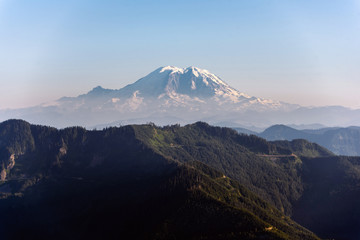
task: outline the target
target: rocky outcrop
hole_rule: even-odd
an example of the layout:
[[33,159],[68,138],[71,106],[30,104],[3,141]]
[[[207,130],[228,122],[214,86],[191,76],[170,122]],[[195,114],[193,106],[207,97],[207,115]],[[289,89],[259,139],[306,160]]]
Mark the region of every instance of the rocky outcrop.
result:
[[7,174],[15,165],[15,154],[11,154],[9,158],[3,165],[3,167],[1,171],[0,176],[1,181],[5,181],[6,180]]

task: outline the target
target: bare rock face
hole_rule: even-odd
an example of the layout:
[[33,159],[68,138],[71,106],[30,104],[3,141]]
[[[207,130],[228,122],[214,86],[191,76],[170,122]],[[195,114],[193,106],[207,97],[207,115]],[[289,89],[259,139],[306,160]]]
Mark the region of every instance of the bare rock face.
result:
[[7,160],[3,166],[3,169],[1,170],[0,177],[1,181],[5,181],[7,176],[7,171],[11,170],[15,165],[15,154],[11,154],[8,160]]
[[5,169],[2,169],[1,174],[0,172],[1,181],[5,181],[6,179],[7,174]]
[[67,153],[68,148],[63,139],[61,139],[61,143],[58,153],[54,162],[53,163],[54,165],[61,166],[62,160],[61,160]]
[[10,159],[9,157],[8,169],[12,169],[15,165],[15,154],[11,154]]

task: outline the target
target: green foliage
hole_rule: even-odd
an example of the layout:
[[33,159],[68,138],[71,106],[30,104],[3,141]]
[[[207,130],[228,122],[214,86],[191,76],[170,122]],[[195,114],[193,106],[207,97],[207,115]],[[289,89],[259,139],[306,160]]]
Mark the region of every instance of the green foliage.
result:
[[303,177],[306,184],[304,195],[298,201],[293,215],[294,219],[305,226],[311,227],[312,230],[317,232],[322,238],[349,239],[357,239],[360,233],[360,218],[360,208],[358,201],[360,194],[360,157],[331,156],[333,157],[303,158],[303,161],[306,166],[303,172]]
[[[294,171],[286,169],[278,161],[274,161],[269,158],[264,156],[271,154],[292,154],[291,150],[285,148],[269,142],[253,135],[250,136],[237,134],[234,130],[228,128],[212,127],[205,123],[200,122],[181,128],[177,126],[161,128],[152,125],[134,126],[133,125],[137,138],[144,142],[158,153],[168,158],[182,162],[195,161],[199,161],[220,171],[243,184],[263,198],[276,206],[287,214],[291,214],[292,208],[292,202],[297,200],[301,195],[303,188],[300,177],[296,169]],[[296,159],[289,155],[289,159],[295,163]]]
[[304,157],[323,157],[334,156],[334,154],[325,148],[315,143],[312,143],[302,139],[294,139],[296,140],[288,141],[277,141],[273,142],[276,146],[284,149],[288,149],[293,153],[299,156]]
[[0,124],[0,158],[8,157],[13,153],[18,155],[23,153],[27,151],[32,151],[34,148],[34,140],[31,133],[30,124],[24,121],[20,120],[9,120]]
[[[269,142],[259,137],[238,134],[232,129],[216,127],[200,122],[182,127],[178,125],[158,127],[153,124],[106,128],[100,131],[88,131],[80,126],[59,130],[48,127],[31,125],[23,121],[12,120],[0,124],[0,162],[9,175],[0,185],[0,213],[0,235],[14,238],[65,239],[72,233],[75,239],[90,238],[107,238],[172,239],[317,239],[315,235],[291,220],[289,216],[294,216],[299,222],[326,237],[351,238],[357,234],[360,212],[355,203],[359,196],[359,158],[339,157],[319,146],[302,140]],[[341,225],[325,212],[338,208],[334,216],[343,220]],[[11,154],[15,154],[15,166],[11,169],[6,167]],[[323,217],[329,221],[321,225]],[[315,218],[318,225],[310,220]],[[353,209],[353,214],[348,213]]]

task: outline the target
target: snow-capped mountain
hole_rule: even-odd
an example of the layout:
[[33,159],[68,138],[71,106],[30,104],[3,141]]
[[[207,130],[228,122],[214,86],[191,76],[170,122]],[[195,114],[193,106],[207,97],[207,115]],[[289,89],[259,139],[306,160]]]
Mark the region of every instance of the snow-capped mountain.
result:
[[[29,108],[0,112],[0,121],[9,118],[22,118],[31,122],[63,127],[71,125],[93,126],[110,123],[118,124],[154,122],[160,124],[185,123],[202,120],[212,123],[229,123],[235,125],[250,126],[248,125],[267,126],[278,123],[297,124],[303,124],[322,123],[326,125],[334,124],[328,119],[323,119],[323,113],[332,120],[339,118],[338,114],[341,113],[340,119],[342,124],[355,124],[354,119],[359,119],[360,112],[342,108],[319,108],[319,111],[297,105],[250,96],[235,89],[229,85],[218,76],[206,70],[194,67],[182,68],[168,66],[157,69],[141,79],[118,90],[106,89],[99,86],[84,94],[77,97],[64,97],[56,101]],[[339,123],[334,120],[335,125]]]
[[139,111],[143,111],[143,107],[154,109],[161,111],[167,109],[177,107],[189,107],[194,110],[215,109],[221,106],[222,111],[229,107],[233,110],[246,110],[250,108],[257,111],[265,111],[271,109],[294,109],[296,106],[275,101],[252,97],[233,88],[226,83],[219,77],[206,70],[194,67],[180,68],[170,66],[159,68],[132,84],[128,85],[121,89],[117,90],[104,89],[99,86],[95,88],[86,94],[75,98],[64,98],[54,103],[61,106],[68,106],[76,109],[84,107],[100,110],[113,108],[119,111],[126,110],[134,112]]
[[240,103],[237,107],[243,107],[256,104],[267,106],[265,107],[277,108],[281,107],[282,103],[248,96],[247,94],[242,93],[228,85],[219,77],[206,70],[193,67],[183,68],[179,68],[171,66],[161,67],[133,84],[131,84],[119,90],[120,95],[127,93],[129,97],[135,93],[142,97],[153,97],[166,100],[169,105],[176,103],[187,105],[189,101],[194,102],[205,103],[210,100],[216,101],[219,105],[223,105],[225,103]]
[[205,70],[194,67],[189,67],[185,69],[169,66],[165,67],[161,67],[133,84],[127,86],[122,90],[131,92],[138,91],[144,95],[156,97],[160,98],[166,96],[172,98],[178,95],[186,95],[190,97],[207,98],[217,96],[226,98],[235,102],[241,97],[250,98],[245,94],[241,93],[228,85],[217,76]]

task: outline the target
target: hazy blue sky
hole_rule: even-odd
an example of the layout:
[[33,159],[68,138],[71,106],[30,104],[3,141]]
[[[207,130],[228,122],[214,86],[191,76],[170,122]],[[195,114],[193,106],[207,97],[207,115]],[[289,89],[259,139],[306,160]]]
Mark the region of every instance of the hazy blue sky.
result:
[[209,70],[237,89],[250,95],[306,105],[343,105],[360,109],[360,0],[209,0],[153,1],[139,0],[119,1],[63,0],[59,1],[45,0],[0,0],[0,108],[29,106],[56,99],[62,96],[76,96],[86,92],[98,85],[108,88],[118,89],[136,80],[161,66],[172,65],[180,67],[195,66]]

